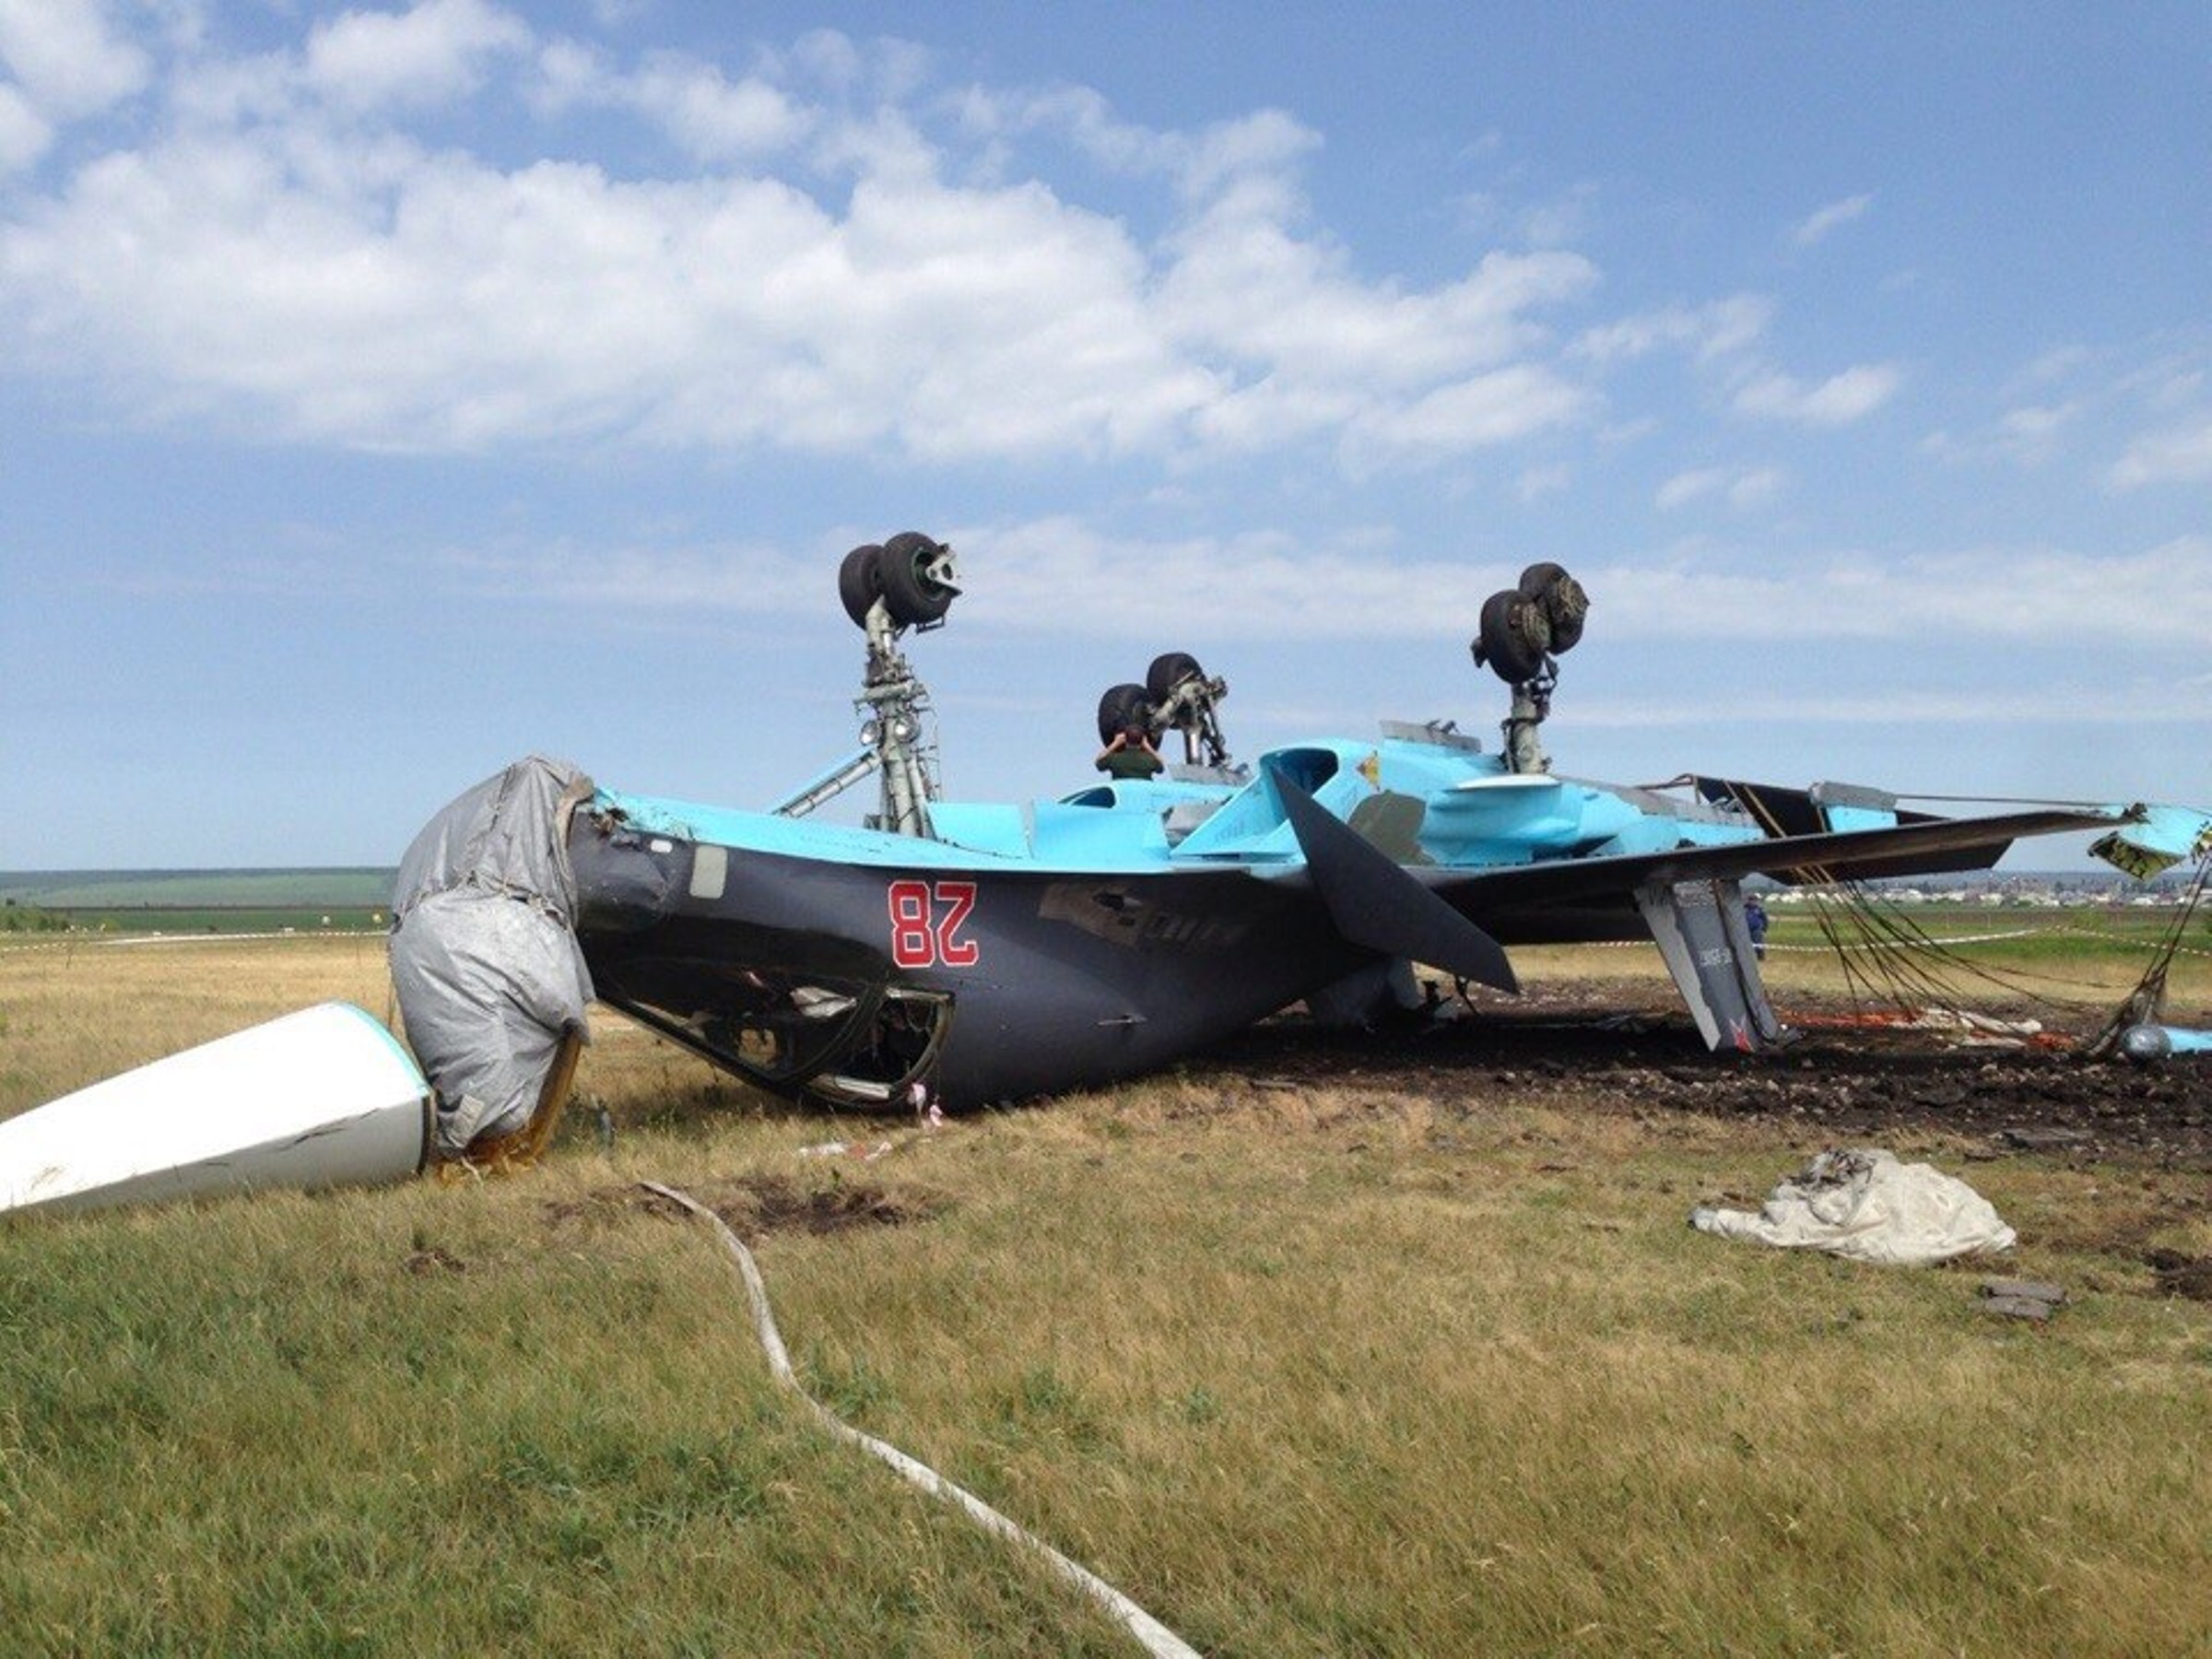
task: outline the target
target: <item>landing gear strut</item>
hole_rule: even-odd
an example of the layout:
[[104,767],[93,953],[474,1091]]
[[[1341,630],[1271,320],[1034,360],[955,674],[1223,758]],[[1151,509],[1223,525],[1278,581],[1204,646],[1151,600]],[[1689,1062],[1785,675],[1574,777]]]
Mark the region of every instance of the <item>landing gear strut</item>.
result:
[[1511,773],[1547,773],[1551,762],[1542,748],[1537,729],[1547,716],[1558,673],[1557,656],[1580,641],[1590,602],[1582,587],[1561,566],[1547,562],[1530,565],[1515,587],[1494,594],[1483,606],[1477,637],[1469,646],[1476,665],[1490,667],[1512,688],[1512,700],[1508,718],[1501,724],[1506,767]]
[[873,772],[881,775],[880,805],[874,827],[923,838],[932,835],[928,806],[939,794],[935,746],[928,736],[929,695],[898,647],[906,630],[928,631],[941,626],[959,592],[956,559],[950,547],[912,530],[852,550],[840,564],[839,596],[849,617],[867,636],[867,658],[863,690],[854,706],[863,718],[859,750],[771,809],[783,816],[803,816]]
[[1195,658],[1185,653],[1166,653],[1153,659],[1143,685],[1133,682],[1111,687],[1102,696],[1097,712],[1100,743],[1109,743],[1130,725],[1142,725],[1151,734],[1182,733],[1184,742],[1184,763],[1228,778],[1241,775],[1232,764],[1217,712],[1229,692],[1225,678],[1206,677]]

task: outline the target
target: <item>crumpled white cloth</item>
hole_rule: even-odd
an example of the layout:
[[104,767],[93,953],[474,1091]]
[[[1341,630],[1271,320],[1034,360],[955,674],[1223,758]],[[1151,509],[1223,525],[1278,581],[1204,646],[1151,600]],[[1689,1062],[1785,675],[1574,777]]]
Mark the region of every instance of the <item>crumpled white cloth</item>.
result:
[[1922,1163],[1902,1164],[1886,1149],[1862,1148],[1821,1152],[1795,1175],[1778,1184],[1758,1213],[1702,1206],[1692,1211],[1691,1225],[1716,1236],[1751,1240],[1780,1247],[1814,1248],[1853,1259],[1886,1265],[1924,1265],[1978,1252],[2001,1252],[2013,1246],[2018,1236],[1990,1204],[1965,1182]]

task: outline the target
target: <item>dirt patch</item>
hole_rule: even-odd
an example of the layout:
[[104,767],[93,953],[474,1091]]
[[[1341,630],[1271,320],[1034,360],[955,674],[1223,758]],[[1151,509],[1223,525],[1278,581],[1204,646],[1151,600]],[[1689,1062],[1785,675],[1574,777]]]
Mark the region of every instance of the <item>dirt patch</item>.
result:
[[[713,1180],[683,1188],[749,1243],[781,1231],[824,1235],[857,1228],[897,1226],[927,1219],[942,1207],[935,1196],[909,1192],[894,1193],[878,1186],[844,1181],[808,1186],[777,1174],[752,1174]],[[680,1206],[657,1194],[631,1186],[601,1190],[590,1200],[687,1221],[690,1218]]]
[[2156,1277],[2159,1292],[2168,1296],[2177,1296],[2202,1301],[2212,1301],[2212,1257],[2192,1256],[2177,1251],[2160,1249],[2147,1252],[2144,1259]]
[[1623,1003],[1617,988],[1601,984],[1545,992],[1529,1006],[1406,1031],[1368,1033],[1323,1031],[1294,1017],[1266,1022],[1210,1051],[1193,1074],[1259,1088],[1330,1088],[1419,1094],[1472,1112],[1505,1098],[1571,1100],[1577,1108],[1771,1119],[1804,1124],[1832,1141],[1874,1140],[1905,1130],[1929,1130],[1974,1138],[1991,1158],[2031,1152],[2077,1162],[2112,1162],[2178,1171],[2212,1171],[2212,1061],[2174,1060],[2155,1067],[2084,1061],[2067,1048],[1963,1046],[1938,1034],[1896,1028],[1855,1029],[1815,1022],[1847,1016],[1849,1005],[1795,998],[1781,1014],[1805,1022],[1796,1042],[1760,1055],[1707,1054],[1686,1016]]

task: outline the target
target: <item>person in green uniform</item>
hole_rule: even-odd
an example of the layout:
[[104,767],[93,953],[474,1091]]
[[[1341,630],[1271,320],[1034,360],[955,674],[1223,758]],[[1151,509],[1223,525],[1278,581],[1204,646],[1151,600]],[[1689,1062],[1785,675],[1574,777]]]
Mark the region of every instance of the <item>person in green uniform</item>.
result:
[[1144,725],[1132,724],[1116,735],[1095,759],[1095,767],[1117,780],[1143,780],[1150,778],[1164,771],[1164,763]]

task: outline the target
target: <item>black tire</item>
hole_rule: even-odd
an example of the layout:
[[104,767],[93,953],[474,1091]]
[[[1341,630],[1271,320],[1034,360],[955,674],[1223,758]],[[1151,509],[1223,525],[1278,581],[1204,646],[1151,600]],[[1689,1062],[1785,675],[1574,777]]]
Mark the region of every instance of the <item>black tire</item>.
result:
[[1588,598],[1581,585],[1562,567],[1555,563],[1544,562],[1531,565],[1521,575],[1518,591],[1541,605],[1549,631],[1549,650],[1563,653],[1582,638],[1588,607]]
[[838,582],[841,601],[855,626],[865,628],[866,617],[875,601],[882,593],[880,561],[884,549],[880,545],[867,544],[854,548],[846,555],[840,568]]
[[1101,745],[1110,743],[1131,724],[1148,724],[1154,708],[1145,686],[1130,683],[1111,687],[1101,697],[1098,711],[1098,724]]
[[1526,595],[1515,590],[1504,590],[1492,595],[1482,607],[1477,656],[1510,685],[1535,678],[1541,670],[1548,634],[1540,606]]
[[1178,686],[1187,679],[1203,677],[1203,671],[1194,657],[1183,653],[1168,653],[1156,657],[1148,668],[1145,688],[1155,706],[1164,703]]
[[885,603],[894,620],[903,626],[921,626],[942,620],[958,591],[930,579],[924,571],[944,550],[943,546],[922,533],[905,532],[888,538],[877,563]]

